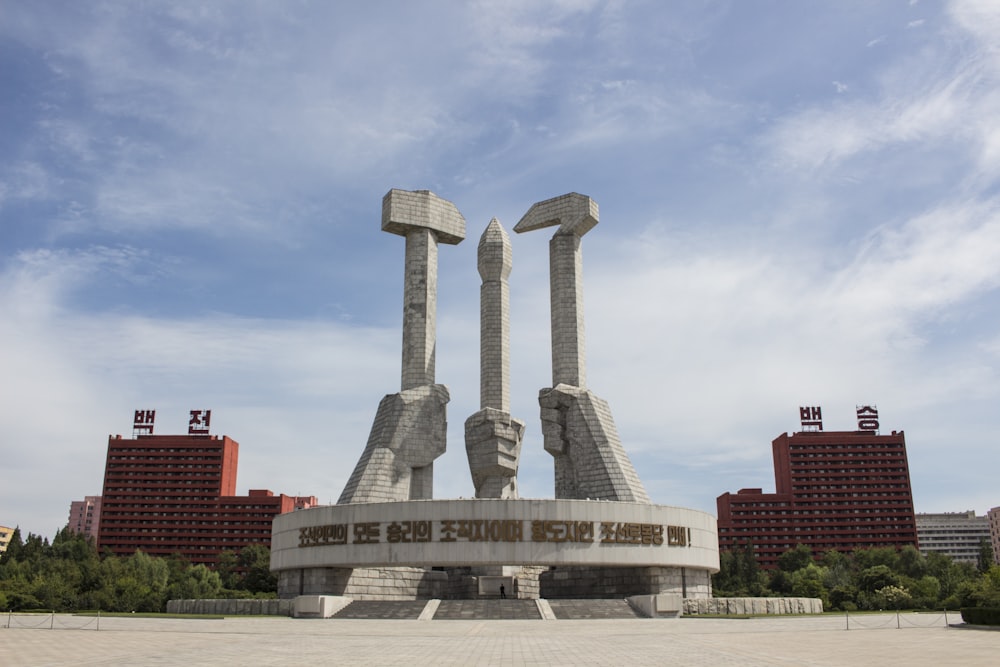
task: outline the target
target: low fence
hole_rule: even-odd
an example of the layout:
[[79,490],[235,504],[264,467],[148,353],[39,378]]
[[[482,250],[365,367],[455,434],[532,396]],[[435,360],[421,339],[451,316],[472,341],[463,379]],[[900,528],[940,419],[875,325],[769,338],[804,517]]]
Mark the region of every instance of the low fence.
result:
[[7,612],[2,627],[6,629],[47,629],[100,630],[100,612],[96,616],[90,617],[51,613],[21,613]]
[[[949,627],[949,618],[947,610],[939,612],[909,612],[903,613],[897,610],[894,615],[876,614],[856,614],[852,617],[850,612],[845,612],[845,630],[864,630],[943,627]],[[951,619],[961,621],[961,616],[953,612]]]
[[[953,624],[964,625],[960,613],[944,610],[940,612],[906,612],[856,613],[844,612],[842,630],[849,631],[949,627]],[[184,600],[171,602],[177,603],[169,613],[183,614],[260,615],[292,616],[292,600]],[[99,611],[93,616],[49,613],[0,612],[0,629],[86,630],[100,631],[102,618]],[[837,617],[827,614],[820,618],[814,618],[822,625],[810,629],[836,630],[836,626],[832,622]],[[197,607],[199,611],[185,611],[185,607]],[[105,621],[111,621],[114,626],[114,617],[105,617]],[[269,613],[251,610],[269,609]],[[809,624],[809,620],[803,617],[802,622]],[[234,601],[244,603],[233,606]],[[195,605],[187,605],[182,603],[198,603]],[[259,603],[253,606],[245,603]]]

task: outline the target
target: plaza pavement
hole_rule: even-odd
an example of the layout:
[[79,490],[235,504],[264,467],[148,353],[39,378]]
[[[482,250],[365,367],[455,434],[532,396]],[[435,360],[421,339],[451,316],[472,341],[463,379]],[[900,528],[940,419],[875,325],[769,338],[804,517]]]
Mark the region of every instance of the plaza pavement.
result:
[[[778,617],[741,619],[687,618],[676,619],[428,621],[407,620],[297,619],[278,617],[227,617],[223,619],[188,619],[109,617],[98,619],[68,615],[42,616],[0,616],[0,666],[149,665],[153,666],[306,665],[583,665],[786,666],[828,666],[905,665],[909,667],[983,666],[1000,664],[1000,632],[946,626],[942,614],[903,614],[851,616],[848,631],[843,616]],[[958,614],[949,614],[948,623],[961,624]]]

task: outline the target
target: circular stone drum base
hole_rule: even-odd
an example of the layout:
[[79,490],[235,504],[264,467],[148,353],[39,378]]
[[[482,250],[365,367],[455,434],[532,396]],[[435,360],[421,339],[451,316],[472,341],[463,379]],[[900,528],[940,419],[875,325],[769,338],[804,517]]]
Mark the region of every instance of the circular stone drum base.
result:
[[458,584],[462,576],[510,576],[511,585],[527,593],[520,597],[599,597],[668,592],[693,597],[710,596],[710,574],[719,570],[719,557],[715,517],[704,512],[660,505],[591,500],[495,499],[460,499],[348,504],[318,507],[280,515],[273,520],[271,570],[278,572],[280,597],[323,594],[386,599],[415,599],[464,596],[470,584]]

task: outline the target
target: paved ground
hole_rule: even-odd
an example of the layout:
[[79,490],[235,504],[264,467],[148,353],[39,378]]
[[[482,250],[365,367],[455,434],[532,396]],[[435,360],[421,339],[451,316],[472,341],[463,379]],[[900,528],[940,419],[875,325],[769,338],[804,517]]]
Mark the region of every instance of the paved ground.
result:
[[[0,638],[0,665],[18,666],[145,665],[157,666],[350,664],[361,665],[556,665],[681,664],[685,666],[827,666],[904,665],[908,667],[980,666],[1000,664],[1000,632],[946,627],[942,614],[902,614],[888,615],[851,617],[851,631],[845,631],[845,618],[836,616],[733,619],[682,618],[678,619],[428,621],[410,620],[301,620],[273,617],[229,617],[219,620],[102,618],[97,632],[95,619],[70,616],[41,617],[1,616]],[[947,620],[958,624],[961,619],[952,613]]]

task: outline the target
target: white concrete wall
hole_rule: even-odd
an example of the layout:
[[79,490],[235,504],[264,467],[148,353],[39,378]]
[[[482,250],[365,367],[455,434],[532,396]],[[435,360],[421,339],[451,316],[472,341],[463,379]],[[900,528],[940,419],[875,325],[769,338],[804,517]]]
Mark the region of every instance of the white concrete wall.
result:
[[276,516],[272,527],[271,569],[277,571],[301,568],[403,566],[558,565],[654,566],[682,567],[709,572],[719,571],[719,559],[716,518],[704,512],[667,506],[605,501],[533,499],[468,499],[349,504],[317,507]]

